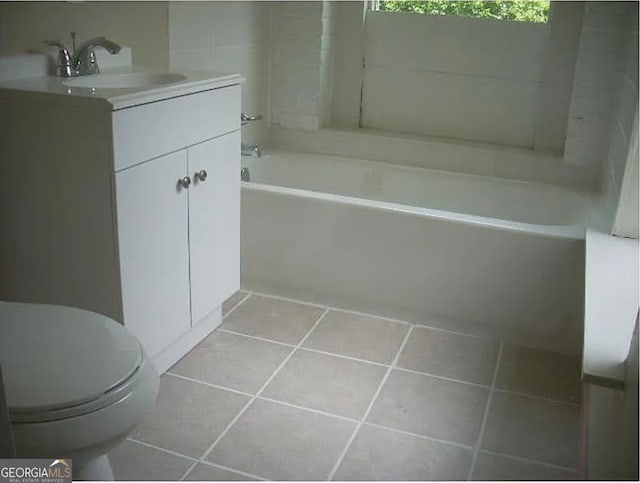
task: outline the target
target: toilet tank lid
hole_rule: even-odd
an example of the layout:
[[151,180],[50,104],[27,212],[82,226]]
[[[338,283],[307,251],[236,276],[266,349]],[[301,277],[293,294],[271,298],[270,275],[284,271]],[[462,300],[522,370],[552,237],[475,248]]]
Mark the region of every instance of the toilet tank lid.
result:
[[0,358],[7,402],[10,412],[37,412],[66,408],[96,400],[131,376],[142,363],[142,350],[137,338],[120,324],[107,317],[81,309],[62,306],[0,302]]

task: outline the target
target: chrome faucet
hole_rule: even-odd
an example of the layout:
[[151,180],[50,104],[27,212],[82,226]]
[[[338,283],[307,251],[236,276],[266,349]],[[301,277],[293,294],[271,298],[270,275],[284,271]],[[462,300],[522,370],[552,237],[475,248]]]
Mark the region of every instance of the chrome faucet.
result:
[[101,47],[105,49],[111,54],[116,54],[121,50],[121,46],[103,37],[97,37],[86,41],[80,45],[74,55],[73,62],[78,76],[95,74],[100,72],[94,51],[96,47]]
[[242,142],[241,143],[241,155],[244,156],[257,156],[259,159],[262,155],[262,152],[261,147],[257,144],[249,144]]
[[55,75],[61,77],[68,77],[81,76],[95,74],[100,72],[98,64],[95,55],[95,48],[100,47],[105,48],[109,53],[114,54],[118,53],[122,47],[104,37],[96,37],[84,42],[76,51],[75,46],[75,33],[72,34],[74,49],[73,56],[69,51],[62,43],[56,40],[50,40],[43,42],[49,46],[53,46],[58,48],[58,56]]
[[[257,156],[259,159],[262,155],[261,147],[257,144],[248,144],[241,141],[241,156]],[[241,111],[241,127],[251,122],[262,120],[262,115],[249,115]]]

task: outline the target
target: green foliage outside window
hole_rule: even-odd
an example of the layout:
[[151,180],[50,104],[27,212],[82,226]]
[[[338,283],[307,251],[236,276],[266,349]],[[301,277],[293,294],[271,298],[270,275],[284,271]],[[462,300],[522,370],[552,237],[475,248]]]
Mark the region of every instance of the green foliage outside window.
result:
[[400,12],[409,12],[436,15],[452,15],[532,22],[547,22],[548,18],[550,2],[546,0],[514,0],[510,1],[504,0],[380,0],[379,11]]

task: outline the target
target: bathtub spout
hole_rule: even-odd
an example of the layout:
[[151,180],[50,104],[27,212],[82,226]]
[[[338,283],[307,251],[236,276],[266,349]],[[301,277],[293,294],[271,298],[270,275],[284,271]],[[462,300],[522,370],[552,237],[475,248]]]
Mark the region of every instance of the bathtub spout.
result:
[[262,155],[262,152],[261,147],[257,144],[253,144],[251,145],[243,142],[242,144],[241,142],[241,155],[244,156],[257,156],[259,159]]

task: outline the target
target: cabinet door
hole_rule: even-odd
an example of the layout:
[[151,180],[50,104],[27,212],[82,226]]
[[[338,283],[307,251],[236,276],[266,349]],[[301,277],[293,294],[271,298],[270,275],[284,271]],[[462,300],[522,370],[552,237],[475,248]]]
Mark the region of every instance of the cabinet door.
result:
[[[195,324],[219,305],[239,288],[240,280],[239,268],[240,264],[240,132],[235,132],[188,148],[189,175],[194,179],[194,185],[189,194],[189,227],[192,319]],[[203,170],[207,173],[205,181],[197,177]]]
[[115,174],[118,236],[124,323],[139,339],[150,356],[153,357],[190,328],[189,269],[188,234],[188,191],[179,187],[178,180],[187,175],[187,153],[183,150],[156,159]]

